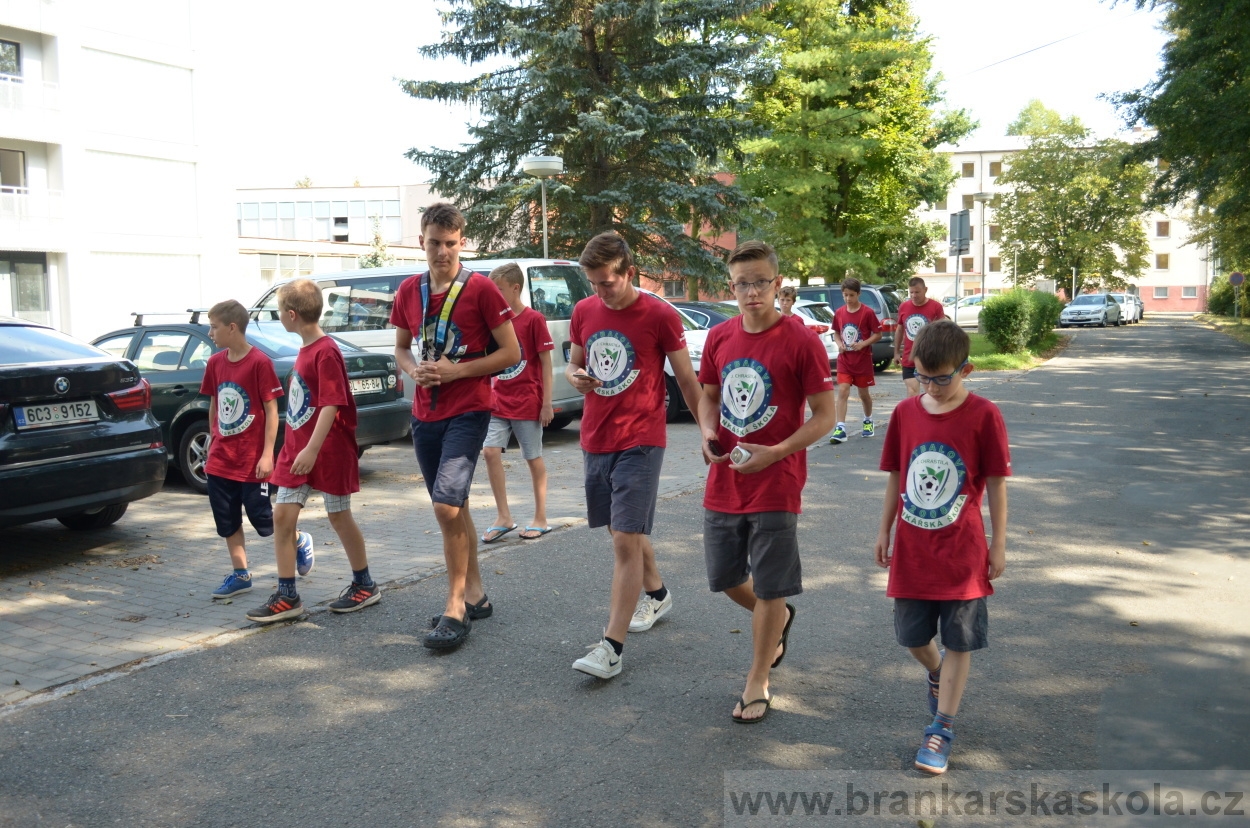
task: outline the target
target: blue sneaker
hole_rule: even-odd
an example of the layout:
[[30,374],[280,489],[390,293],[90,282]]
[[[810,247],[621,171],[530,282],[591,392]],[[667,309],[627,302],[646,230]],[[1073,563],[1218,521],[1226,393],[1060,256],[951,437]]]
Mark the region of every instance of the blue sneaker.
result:
[[297,536],[296,551],[297,575],[304,576],[313,570],[315,563],[314,546],[312,537],[308,532],[298,531]]
[[847,440],[847,433],[844,425],[840,424],[835,427],[829,440],[829,444],[834,444],[845,443]]
[[875,430],[875,425],[871,419],[863,419],[861,435],[864,438],[868,438],[874,436]]
[[936,775],[944,773],[947,769],[952,744],[955,734],[950,730],[937,725],[932,725],[924,730],[925,739],[916,756],[914,767],[919,770]]
[[213,599],[218,599],[230,597],[251,591],[252,587],[252,581],[250,574],[246,577],[241,576],[234,572],[232,572],[225,578],[220,586],[211,593]]

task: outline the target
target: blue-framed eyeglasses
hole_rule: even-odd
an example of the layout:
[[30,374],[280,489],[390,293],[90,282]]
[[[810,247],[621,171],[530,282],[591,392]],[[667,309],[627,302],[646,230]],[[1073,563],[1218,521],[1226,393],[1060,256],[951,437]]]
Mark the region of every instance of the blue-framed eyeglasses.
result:
[[913,377],[921,384],[926,385],[933,383],[940,387],[948,386],[964,367],[968,365],[968,360],[966,360],[952,372],[947,375],[930,376],[915,372]]

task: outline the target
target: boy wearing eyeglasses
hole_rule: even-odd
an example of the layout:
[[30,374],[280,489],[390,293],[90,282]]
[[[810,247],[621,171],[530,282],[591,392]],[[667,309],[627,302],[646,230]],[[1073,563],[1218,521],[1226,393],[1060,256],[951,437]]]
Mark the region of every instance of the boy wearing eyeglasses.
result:
[[848,278],[843,281],[841,288],[845,304],[834,313],[835,341],[838,349],[837,368],[836,426],[829,440],[831,444],[844,443],[848,439],[845,424],[851,386],[857,387],[864,413],[860,436],[865,438],[872,437],[876,430],[871,416],[873,404],[869,388],[875,384],[871,346],[882,337],[879,320],[873,310],[860,302],[862,283],[856,278]]
[[[889,473],[880,525],[874,551],[877,565],[889,569],[887,596],[893,598],[896,639],[927,669],[926,703],[932,719],[913,764],[921,771],[939,775],[946,770],[954,736],[953,725],[969,673],[971,652],[988,646],[987,596],[994,594],[991,582],[1005,571],[1007,516],[1006,478],[1011,472],[1006,429],[998,406],[966,389],[962,380],[975,369],[968,361],[969,337],[953,321],[943,319],[920,328],[912,347],[916,378],[926,393],[905,399],[893,410],[879,468]],[[982,493],[988,493],[992,538],[987,546],[981,510]],[[944,652],[934,641],[940,627]],[[891,551],[891,531],[896,527],[894,543]]]

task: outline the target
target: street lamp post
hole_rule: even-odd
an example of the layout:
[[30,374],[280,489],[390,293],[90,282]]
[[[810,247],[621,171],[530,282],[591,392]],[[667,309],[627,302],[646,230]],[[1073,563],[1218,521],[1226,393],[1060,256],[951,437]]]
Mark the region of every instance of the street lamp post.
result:
[[1077,267],[1071,267],[1072,275],[1072,295],[1070,301],[1076,299],[1077,281]]
[[986,270],[987,254],[986,250],[989,239],[989,232],[985,217],[986,203],[993,198],[993,194],[988,192],[978,192],[973,195],[973,199],[980,205],[982,236],[980,243],[981,275],[981,287],[980,292],[983,300],[986,293]]
[[563,162],[561,157],[555,156],[534,156],[522,160],[522,171],[526,174],[540,179],[542,198],[543,248],[543,258],[549,258],[548,243],[546,189],[546,177],[563,174]]

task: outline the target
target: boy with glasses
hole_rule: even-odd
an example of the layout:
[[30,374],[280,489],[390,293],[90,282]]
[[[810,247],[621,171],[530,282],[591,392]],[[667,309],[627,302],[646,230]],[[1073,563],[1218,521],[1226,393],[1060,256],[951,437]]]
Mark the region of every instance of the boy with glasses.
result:
[[[962,380],[974,370],[968,360],[970,339],[952,320],[942,320],[922,327],[912,349],[916,379],[927,393],[901,401],[893,412],[879,467],[889,473],[879,531],[874,550],[877,565],[889,569],[887,596],[894,598],[895,637],[927,670],[926,702],[932,719],[914,762],[915,768],[933,774],[945,773],[954,736],[953,725],[968,677],[972,651],[988,647],[987,596],[994,592],[991,582],[1005,571],[1007,516],[1006,478],[1011,472],[1007,436],[1001,412],[993,403],[968,391]],[[987,546],[981,510],[982,493],[988,493],[992,538]],[[939,650],[934,639],[939,627],[945,651]],[[889,539],[896,526],[893,551]]]
[[908,285],[908,299],[904,301],[898,312],[899,330],[894,339],[894,358],[901,365],[907,396],[915,396],[921,393],[920,383],[914,379],[915,369],[911,354],[915,337],[925,325],[945,318],[945,312],[940,302],[927,299],[927,287],[923,279],[917,276],[910,279]]
[[876,384],[871,348],[882,336],[879,320],[873,310],[860,302],[862,283],[856,278],[847,278],[842,284],[841,289],[845,304],[834,313],[835,342],[838,348],[837,375],[836,426],[829,440],[831,444],[844,443],[848,439],[845,424],[851,386],[858,388],[864,414],[860,436],[866,438],[874,436],[875,428],[871,415],[873,404],[869,388]]

